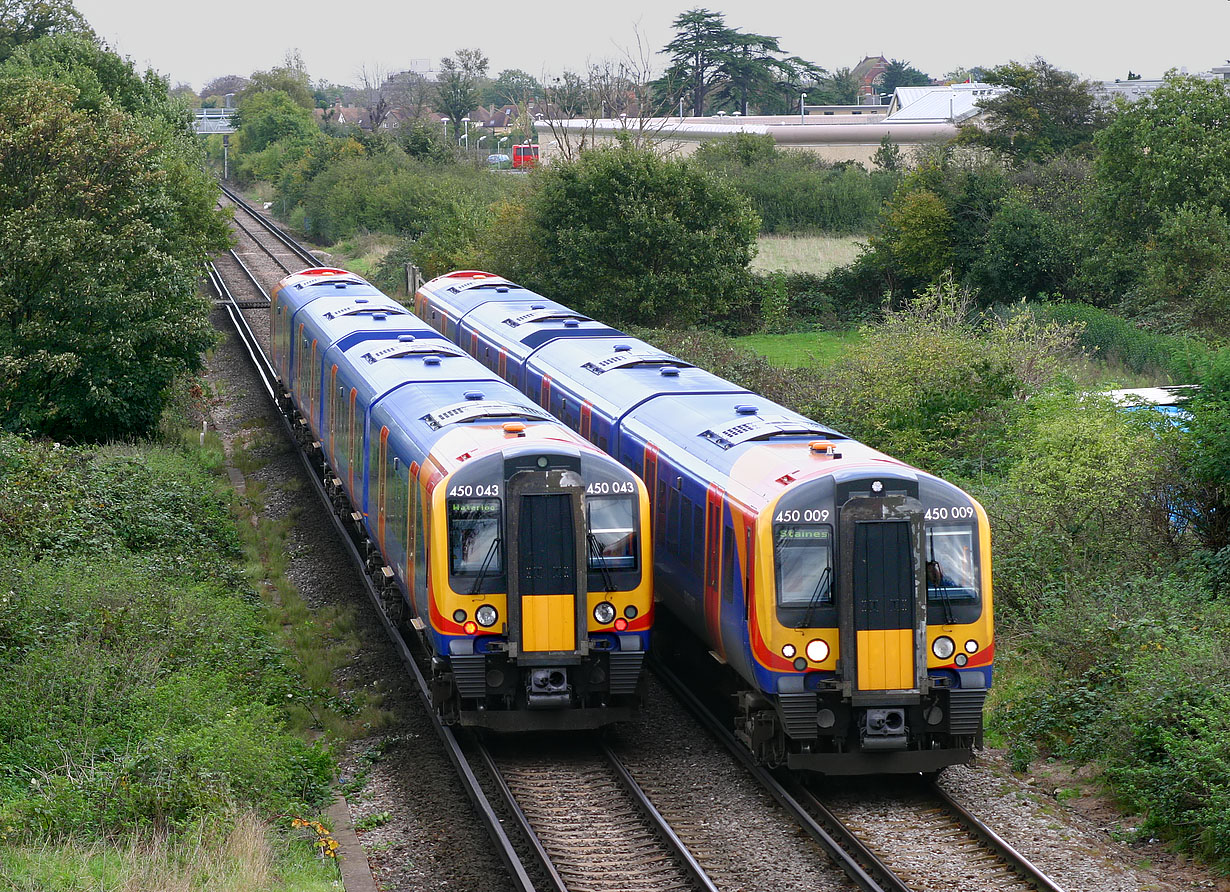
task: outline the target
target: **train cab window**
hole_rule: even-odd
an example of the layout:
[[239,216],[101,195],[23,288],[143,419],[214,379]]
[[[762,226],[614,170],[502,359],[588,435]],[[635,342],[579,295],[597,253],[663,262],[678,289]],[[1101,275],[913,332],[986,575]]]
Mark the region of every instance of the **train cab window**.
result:
[[449,525],[448,530],[450,573],[455,576],[491,579],[503,576],[503,568],[500,528],[501,524],[501,503],[499,499],[485,498],[481,499],[451,499],[448,503]]
[[637,500],[627,496],[589,496],[586,500],[588,531],[591,537],[589,551],[589,568],[635,569],[637,565]]
[[926,531],[927,610],[929,622],[947,624],[972,622],[978,618],[981,612],[974,532],[973,525],[960,524],[941,526],[927,526]]
[[774,552],[776,571],[778,606],[785,608],[812,608],[833,605],[833,528],[827,524],[785,523],[774,526]]

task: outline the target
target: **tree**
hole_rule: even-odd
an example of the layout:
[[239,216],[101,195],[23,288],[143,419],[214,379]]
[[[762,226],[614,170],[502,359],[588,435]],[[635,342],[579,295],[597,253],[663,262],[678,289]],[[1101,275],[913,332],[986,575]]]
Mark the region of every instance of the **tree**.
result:
[[298,105],[306,109],[313,109],[316,105],[310,78],[300,53],[296,50],[287,53],[282,65],[276,66],[268,71],[258,71],[253,73],[241,95],[241,104],[256,95],[269,92],[284,92]]
[[540,98],[542,94],[542,87],[538,80],[531,75],[519,69],[507,69],[500,72],[497,76],[482,92],[482,101],[489,106],[514,106],[529,100]]
[[70,0],[0,0],[0,62],[6,60],[18,46],[49,36],[70,34],[94,40],[94,33]]
[[462,48],[457,51],[454,58],[446,57],[441,60],[441,71],[437,79],[436,92],[440,111],[447,113],[453,123],[454,140],[459,139],[462,132],[461,119],[467,117],[480,103],[479,80],[485,75],[488,65],[488,58],[477,49]]
[[318,138],[319,132],[313,114],[297,104],[285,93],[278,91],[260,93],[247,100],[235,117],[240,151],[244,153],[255,153],[263,150],[273,143],[281,140],[310,141]]
[[857,103],[861,83],[850,68],[839,68],[830,75],[819,77],[807,91],[813,102],[818,104],[851,105]]
[[678,16],[672,24],[677,34],[661,52],[670,56],[671,64],[661,82],[673,87],[676,95],[691,95],[692,116],[703,116],[708,92],[725,74],[722,67],[727,63],[730,48],[737,32],[727,27],[722,14],[703,9],[695,9]]
[[1163,216],[1186,203],[1218,207],[1230,217],[1230,130],[1225,126],[1230,117],[1230,85],[1220,80],[1206,81],[1198,77],[1170,75],[1160,87],[1131,105],[1120,104],[1103,132],[1098,134],[1094,173],[1105,218],[1133,239],[1143,239],[1160,225]]
[[1094,98],[1090,82],[1081,80],[1076,74],[1058,69],[1038,57],[1029,66],[1013,61],[985,73],[985,82],[1010,88],[1007,93],[980,102],[983,118],[962,124],[958,137],[961,143],[985,147],[1000,153],[1016,166],[1031,161],[1041,161],[1065,152],[1078,151],[1088,153],[1092,148],[1093,136],[1102,124],[1102,117]]
[[[203,99],[215,100],[216,107],[225,107],[225,97],[229,94],[239,96],[248,85],[249,79],[239,75],[232,74],[218,77],[211,80],[204,85],[200,94]],[[232,105],[239,104],[233,101]]]
[[986,74],[990,69],[983,66],[972,66],[968,67],[959,67],[943,74],[942,81],[949,84],[971,82],[982,82]]
[[533,282],[547,295],[555,295],[612,324],[672,325],[686,327],[721,311],[747,287],[748,267],[760,222],[748,204],[727,182],[682,159],[664,159],[648,149],[625,146],[585,151],[575,162],[551,164],[539,173],[539,188],[528,198],[526,236],[543,255]]
[[171,382],[182,373],[200,369],[202,351],[212,343],[206,303],[198,294],[201,263],[208,252],[223,249],[230,237],[221,213],[215,209],[216,187],[202,168],[199,150],[186,127],[176,132],[155,127],[109,104],[94,112],[75,108],[76,88],[31,78],[0,79],[0,236],[0,409],[0,427],[72,440],[91,441],[146,434],[157,425]]
[[73,107],[97,112],[112,105],[134,114],[159,117],[174,125],[186,126],[187,117],[183,107],[170,100],[166,81],[150,70],[143,76],[137,73],[132,63],[100,47],[95,39],[73,34],[59,34],[44,37],[18,48],[0,68],[0,76],[42,78],[73,86],[77,92]]
[[878,80],[877,85],[881,93],[891,96],[898,87],[909,86],[922,86],[931,84],[931,79],[927,74],[912,66],[909,62],[893,59],[888,64]]
[[380,64],[370,68],[365,64],[360,67],[359,75],[360,89],[360,100],[368,114],[368,125],[372,131],[378,130],[394,107],[394,85],[388,72]]
[[1230,278],[1230,259],[1226,253],[1230,215],[1230,134],[1224,125],[1230,114],[1230,93],[1225,82],[1171,74],[1162,86],[1133,104],[1119,103],[1105,130],[1097,134],[1093,176],[1098,228],[1104,239],[1093,260],[1096,266],[1116,272],[1099,283],[1110,301],[1127,295],[1129,308],[1152,315],[1159,324],[1194,323],[1225,332],[1225,289]]

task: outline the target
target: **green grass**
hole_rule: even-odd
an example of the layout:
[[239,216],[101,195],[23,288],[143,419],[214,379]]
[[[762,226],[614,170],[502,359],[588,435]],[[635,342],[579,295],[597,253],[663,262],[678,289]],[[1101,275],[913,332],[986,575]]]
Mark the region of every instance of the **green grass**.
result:
[[360,235],[339,241],[329,249],[332,264],[368,278],[372,276],[381,260],[391,251],[398,241],[394,236],[373,233]]
[[837,267],[849,264],[857,257],[866,241],[866,236],[802,236],[762,235],[758,241],[759,252],[750,265],[754,271],[768,272],[780,270],[823,275]]
[[0,848],[0,888],[17,892],[140,892],[157,889],[169,892],[331,892],[342,888],[336,862],[318,857],[309,838],[272,829],[253,816],[244,814],[219,835],[217,822],[207,822],[178,837],[131,835],[124,842],[78,841],[8,844]]
[[821,368],[830,366],[841,359],[861,337],[857,331],[838,332],[818,331],[807,331],[784,334],[755,334],[734,339],[735,344],[764,356],[771,364],[784,367]]

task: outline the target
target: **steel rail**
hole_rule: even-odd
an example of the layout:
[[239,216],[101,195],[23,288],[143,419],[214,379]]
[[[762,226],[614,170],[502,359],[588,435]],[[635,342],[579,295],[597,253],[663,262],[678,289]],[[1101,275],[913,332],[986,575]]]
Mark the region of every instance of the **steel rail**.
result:
[[559,873],[536,832],[534,830],[499,768],[488,747],[480,740],[475,739],[475,746],[488,771],[493,778],[520,831],[532,847],[541,866],[551,880],[552,888],[558,892],[569,892],[567,885]]
[[[757,762],[752,755],[723,724],[716,719],[713,715],[673,672],[656,660],[651,660],[650,667],[663,683],[682,701],[693,714],[744,766],[777,802],[796,820],[807,835],[820,845],[857,887],[865,892],[889,892],[903,887],[891,885],[883,885],[836,839],[815,818],[777,778],[774,774]],[[870,851],[860,844],[860,848],[870,855]]]
[[1062,888],[1034,865],[988,826],[962,806],[937,784],[932,783],[928,791],[942,802],[946,808],[954,814],[962,825],[1000,857],[1030,885],[1040,892],[1065,892]]
[[642,812],[653,825],[658,834],[664,838],[680,860],[698,888],[706,892],[718,892],[718,889],[701,865],[697,861],[670,825],[657,809],[614,751],[604,741],[601,745],[602,752],[616,772],[625,788],[631,795]]
[[224,185],[219,183],[221,190],[230,200],[260,221],[264,227],[288,248],[311,266],[319,266],[319,260],[306,249],[271,224],[244,199]]
[[278,256],[272,249],[258,238],[256,234],[237,217],[233,217],[232,222],[240,229],[275,263],[283,269],[289,275],[292,271]]
[[[316,493],[326,507],[326,512],[362,579],[365,592],[381,623],[415,682],[415,690],[429,716],[440,740],[483,824],[496,845],[498,855],[506,866],[517,889],[521,892],[536,892],[535,887],[473,771],[454,733],[440,721],[431,701],[428,683],[404,637],[385,611],[379,594],[366,570],[366,564],[352,536],[334,510],[322,482],[320,469],[301,447],[297,452]],[[293,441],[295,437],[291,422],[282,411],[277,398],[278,385],[272,366],[254,333],[243,318],[242,309],[211,262],[209,268],[210,278],[219,294],[265,389],[272,399],[285,432]]]

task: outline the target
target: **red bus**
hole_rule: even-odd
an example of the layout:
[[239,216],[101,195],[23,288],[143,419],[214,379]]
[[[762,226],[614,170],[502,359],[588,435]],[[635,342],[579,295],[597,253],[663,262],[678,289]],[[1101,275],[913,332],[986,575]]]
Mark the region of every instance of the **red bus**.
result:
[[539,145],[531,144],[512,145],[512,168],[517,169],[526,169],[538,166],[539,156]]

